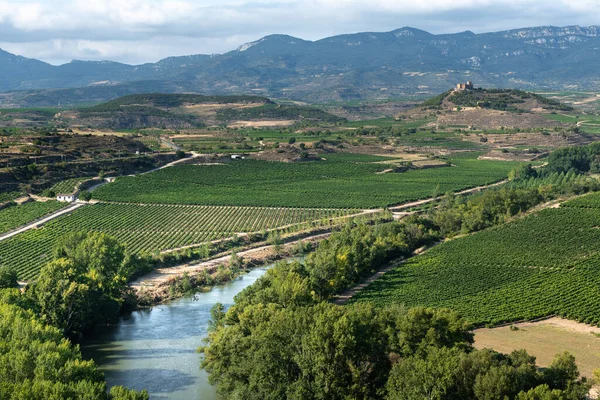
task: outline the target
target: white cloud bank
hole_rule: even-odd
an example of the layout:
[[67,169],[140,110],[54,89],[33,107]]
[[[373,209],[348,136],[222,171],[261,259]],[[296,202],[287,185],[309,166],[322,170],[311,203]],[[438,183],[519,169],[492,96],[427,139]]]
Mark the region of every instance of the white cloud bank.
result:
[[108,59],[131,63],[143,63],[174,55],[227,52],[245,42],[255,40],[270,33],[284,33],[312,40],[335,34],[363,31],[388,31],[404,26],[410,26],[436,33],[454,32],[466,30],[481,32],[541,25],[600,25],[600,1],[596,0],[370,0],[75,0],[0,0],[0,47],[11,52],[55,63],[65,62],[74,59],[99,60]]

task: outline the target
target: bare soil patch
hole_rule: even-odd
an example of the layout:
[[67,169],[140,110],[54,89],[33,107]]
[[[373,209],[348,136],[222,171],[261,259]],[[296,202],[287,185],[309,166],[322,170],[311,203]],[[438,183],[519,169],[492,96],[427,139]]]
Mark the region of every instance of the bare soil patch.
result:
[[501,127],[510,128],[519,128],[524,129],[543,128],[564,127],[562,123],[547,118],[542,115],[533,113],[525,113],[521,114],[517,113],[493,110],[481,109],[474,109],[457,112],[449,113],[439,116],[437,121],[438,125],[463,126],[475,127],[481,129],[500,129]]
[[568,351],[576,357],[578,366],[583,376],[592,377],[593,370],[600,367],[600,337],[595,335],[600,333],[600,328],[560,318],[552,318],[541,321],[513,324],[519,330],[511,330],[510,326],[478,329],[474,331],[475,335],[475,347],[479,349],[490,348],[500,352],[507,353],[515,350],[524,349],[537,358],[538,365],[545,367],[551,363],[555,355],[564,351]]
[[297,121],[293,120],[264,120],[260,121],[234,121],[227,126],[231,128],[248,127],[268,127],[287,126],[291,126]]

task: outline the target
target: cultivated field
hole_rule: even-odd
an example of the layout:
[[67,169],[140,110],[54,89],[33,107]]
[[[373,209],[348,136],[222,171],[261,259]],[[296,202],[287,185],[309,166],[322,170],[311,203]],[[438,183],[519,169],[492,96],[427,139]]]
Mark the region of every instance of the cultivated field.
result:
[[436,190],[439,194],[492,183],[504,178],[517,163],[494,161],[481,161],[476,159],[477,154],[451,158],[452,166],[442,168],[410,170],[406,172],[377,174],[391,167],[381,162],[387,158],[368,155],[342,153],[322,155],[327,160],[288,163],[248,160],[220,165],[184,165],[166,169],[143,176],[118,178],[115,183],[106,185],[94,192],[94,197],[100,200],[139,203],[225,205],[280,207],[375,208],[433,196]]
[[[8,207],[0,210],[0,234],[19,227],[62,208],[66,205],[55,201],[49,201],[47,202],[31,202],[20,205]],[[6,256],[0,256],[0,264]]]
[[[311,224],[330,220],[357,212],[357,210],[343,209],[338,210],[324,209],[274,208],[165,205],[98,204],[83,207],[72,213],[50,222],[41,228],[25,232],[0,243],[1,264],[14,268],[18,271],[20,279],[30,279],[35,277],[44,263],[51,259],[51,251],[55,243],[66,234],[73,232],[88,232],[95,231],[107,233],[121,241],[134,253],[152,253],[164,250],[226,238],[242,233],[259,232],[276,228],[287,227],[292,231],[308,228]],[[30,203],[33,205],[54,203]]]
[[[558,209],[548,209],[511,223],[447,242],[389,272],[353,298],[351,302],[371,302],[381,305],[390,304],[421,305],[452,308],[460,312],[477,325],[481,325],[533,319],[553,315],[593,324],[600,324],[600,277],[597,272],[597,266],[600,261],[600,203],[598,194],[570,202]],[[575,208],[582,204],[596,203],[596,208]]]

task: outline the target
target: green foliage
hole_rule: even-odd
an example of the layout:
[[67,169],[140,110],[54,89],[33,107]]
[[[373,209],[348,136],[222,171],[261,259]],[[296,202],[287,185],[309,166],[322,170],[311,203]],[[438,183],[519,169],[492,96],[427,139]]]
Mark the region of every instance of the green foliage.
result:
[[457,106],[468,107],[479,107],[496,110],[515,112],[521,112],[526,111],[516,106],[523,103],[528,99],[533,99],[542,105],[543,109],[569,111],[574,109],[555,100],[532,93],[514,89],[476,89],[454,92],[448,99]]
[[34,400],[41,399],[58,400],[67,399],[130,400],[144,400],[149,398],[147,392],[136,392],[123,388],[114,388],[107,394],[103,374],[98,370],[93,361],[83,360],[78,348],[65,339],[57,328],[42,324],[32,313],[17,306],[0,302],[0,399],[27,399]]
[[[31,202],[20,205],[15,205],[0,209],[0,234],[19,227],[60,209],[64,207],[64,204],[54,201],[50,201],[46,202]],[[0,262],[3,262],[3,257],[0,257]]]
[[187,103],[192,104],[201,104],[205,103],[218,104],[243,103],[263,103],[267,104],[272,102],[268,98],[257,96],[238,95],[230,96],[208,96],[192,94],[174,94],[151,93],[147,94],[139,94],[123,96],[112,101],[88,108],[85,110],[96,112],[101,112],[115,110],[123,106],[128,106],[144,104],[156,107],[167,107],[165,108],[179,107]]
[[[282,308],[274,304],[260,304],[245,307],[236,323],[226,323],[209,334],[208,346],[204,348],[203,366],[209,373],[209,381],[216,385],[221,394],[232,397],[242,394],[248,399],[270,399],[293,398],[312,399],[327,398],[332,399],[357,398],[370,399],[381,398],[391,365],[389,354],[397,349],[417,347],[424,341],[435,347],[446,347],[448,343],[436,340],[434,335],[418,336],[403,335],[410,327],[425,326],[420,331],[428,332],[432,327],[429,323],[415,318],[422,313],[436,315],[437,311],[425,310],[410,314],[399,308],[394,308],[378,311],[368,306],[351,307],[345,308],[323,303],[310,307]],[[448,312],[445,316],[433,317],[440,324],[435,328],[442,338],[447,326],[463,325],[462,335],[448,345],[470,347],[471,335],[464,329],[467,325],[456,315]],[[230,319],[229,312],[225,320]]]
[[54,197],[58,194],[69,194],[74,193],[81,183],[92,178],[70,178],[72,179],[67,179],[57,183],[50,188],[41,193],[42,195],[48,197]]
[[441,106],[443,102],[443,101],[454,91],[450,90],[448,91],[440,94],[434,97],[427,100],[420,105],[423,107],[428,107],[433,108]]
[[92,194],[88,191],[84,190],[80,192],[78,198],[84,201],[90,201],[92,197]]
[[545,170],[549,172],[567,173],[571,171],[580,172],[600,172],[600,143],[592,143],[592,144],[585,146],[563,148],[552,152],[547,159],[548,164]]
[[308,256],[304,264],[296,263],[280,263],[271,269],[252,286],[240,293],[236,298],[237,304],[275,303],[285,305],[307,305],[329,297],[355,284],[363,277],[370,274],[392,259],[406,255],[416,248],[437,238],[420,219],[411,219],[400,223],[393,223],[370,226],[362,224],[356,225],[350,224],[321,242],[315,251]]
[[590,386],[573,371],[569,362],[556,368],[565,379],[551,382],[546,372],[538,372],[534,358],[522,350],[504,356],[490,350],[474,351],[472,345],[473,336],[466,321],[453,311],[416,308],[407,310],[399,307],[376,309],[367,305],[340,307],[323,302],[312,306],[262,302],[245,306],[237,302],[224,316],[222,307],[213,308],[215,322],[207,340],[202,366],[209,374],[209,381],[216,386],[219,393],[229,398],[264,399],[296,398],[307,399],[365,399],[414,400],[429,399],[468,400],[512,398],[538,386],[544,387],[534,391],[554,390],[566,399],[583,399]]
[[59,327],[66,335],[77,335],[95,326],[109,323],[118,317],[130,290],[122,272],[128,268],[124,265],[126,259],[124,248],[114,239],[102,233],[68,235],[55,248],[56,259],[43,267],[37,280],[27,288],[26,294],[33,302],[40,317],[45,323]]
[[13,269],[5,266],[0,266],[0,289],[4,289],[15,288],[19,287],[18,282],[17,276],[17,272]]
[[4,192],[0,193],[0,204],[8,202],[16,199],[22,195],[22,192],[13,191],[11,192]]

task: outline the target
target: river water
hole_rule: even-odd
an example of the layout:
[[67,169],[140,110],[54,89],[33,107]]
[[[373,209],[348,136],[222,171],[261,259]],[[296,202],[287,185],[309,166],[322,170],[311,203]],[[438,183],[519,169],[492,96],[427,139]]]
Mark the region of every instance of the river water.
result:
[[222,286],[215,286],[212,290],[176,300],[149,310],[136,311],[124,319],[116,326],[99,333],[87,340],[81,346],[84,357],[93,358],[100,369],[104,372],[109,386],[121,385],[137,390],[148,389],[151,399],[192,399],[210,400],[219,399],[214,388],[208,382],[206,373],[200,369],[200,355],[196,353],[196,349],[203,344],[202,339],[206,336],[211,307],[219,302],[227,306],[232,305],[234,296],[262,276],[269,266],[255,269],[235,280]]

